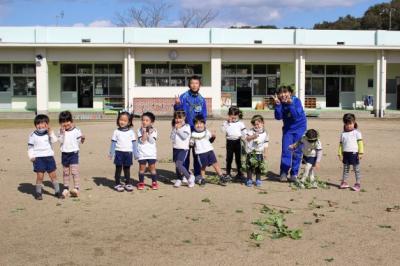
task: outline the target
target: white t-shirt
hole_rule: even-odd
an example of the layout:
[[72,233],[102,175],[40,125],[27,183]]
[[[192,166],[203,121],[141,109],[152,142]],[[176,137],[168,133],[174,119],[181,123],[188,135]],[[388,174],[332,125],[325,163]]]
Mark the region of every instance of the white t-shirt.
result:
[[191,134],[191,130],[189,125],[187,123],[180,128],[179,129],[173,128],[171,134],[171,138],[174,150],[175,149],[182,149],[187,150],[189,149],[189,145]]
[[236,140],[240,139],[243,135],[243,131],[245,130],[245,126],[243,122],[239,121],[235,122],[232,122],[224,121],[221,130],[226,134],[226,138],[229,140]]
[[358,140],[362,140],[362,136],[361,132],[356,129],[353,130],[348,132],[342,132],[340,138],[340,142],[342,145],[343,152],[358,152]]
[[81,130],[75,127],[69,130],[65,130],[62,134],[61,130],[60,130],[58,138],[61,144],[60,147],[61,152],[74,152],[79,151],[79,147],[81,140],[82,135]]
[[41,134],[36,131],[33,131],[29,137],[28,144],[28,155],[30,159],[39,157],[43,157],[54,156],[54,152],[51,144],[57,142],[57,138],[53,131],[50,135],[48,134]]
[[157,150],[156,146],[157,134],[157,130],[153,128],[150,131],[148,136],[148,140],[144,142],[143,143],[141,139],[142,135],[142,130],[140,127],[137,132],[138,138],[138,160],[153,159],[157,159]]
[[212,135],[209,130],[208,131],[207,129],[202,132],[192,132],[191,139],[191,140],[194,144],[195,152],[195,154],[202,154],[210,151],[213,150],[213,147],[210,141],[210,138],[212,138]]
[[316,157],[317,155],[317,150],[322,150],[322,144],[320,140],[319,139],[315,142],[309,142],[305,136],[303,136],[301,140],[302,145],[303,143],[302,151],[304,156],[309,157]]
[[128,152],[133,152],[133,141],[136,141],[136,137],[134,132],[133,129],[117,129],[113,131],[112,142],[116,142],[115,150],[117,151]]
[[[264,153],[264,149],[268,147],[269,138],[268,134],[264,129],[263,131],[258,133],[258,137],[257,138],[250,141],[246,141],[246,152],[249,153],[253,152],[254,150],[257,154],[261,154]],[[257,133],[254,129],[250,129],[246,131],[246,136],[252,136]]]

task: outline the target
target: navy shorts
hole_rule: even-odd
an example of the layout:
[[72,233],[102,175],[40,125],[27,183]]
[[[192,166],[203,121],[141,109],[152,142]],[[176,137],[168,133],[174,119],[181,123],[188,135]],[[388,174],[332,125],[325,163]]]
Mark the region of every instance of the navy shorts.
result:
[[74,164],[79,164],[79,152],[77,151],[75,152],[62,152],[61,160],[64,167],[67,167]]
[[185,162],[187,157],[189,153],[189,150],[179,149],[173,149],[173,162],[180,161]]
[[34,172],[45,172],[49,173],[55,171],[56,169],[56,163],[53,156],[49,156],[47,157],[37,157],[33,163],[33,168]]
[[132,152],[128,152],[116,151],[115,152],[114,164],[117,166],[131,166],[133,163],[133,156]]
[[197,158],[201,167],[205,167],[210,166],[217,162],[217,160],[215,154],[213,150],[212,150],[205,153],[199,154],[197,154]]
[[151,165],[156,163],[158,161],[155,159],[142,159],[137,161],[140,163],[138,164],[143,165],[147,165],[145,164]]
[[307,164],[307,163],[312,165],[314,167],[316,165],[317,157],[313,157],[303,156],[303,163]]
[[359,164],[359,159],[358,152],[343,152],[343,164],[351,165],[355,165]]

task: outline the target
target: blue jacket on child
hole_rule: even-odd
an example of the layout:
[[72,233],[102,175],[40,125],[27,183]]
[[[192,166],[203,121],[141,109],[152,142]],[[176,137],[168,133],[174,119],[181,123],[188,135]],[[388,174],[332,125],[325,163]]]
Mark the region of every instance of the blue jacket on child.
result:
[[194,122],[193,122],[195,117],[201,115],[206,121],[207,115],[207,109],[206,100],[198,93],[194,93],[189,90],[188,91],[181,95],[180,98],[180,103],[179,105],[175,104],[174,106],[174,110],[181,110],[185,111],[186,115],[186,120],[185,122],[190,125],[192,130],[194,130]]
[[283,175],[287,176],[290,168],[290,173],[292,177],[297,176],[298,174],[302,158],[302,148],[300,144],[294,151],[289,149],[289,145],[293,144],[301,139],[305,132],[307,128],[307,121],[305,113],[302,105],[300,100],[296,96],[291,96],[292,101],[290,104],[284,103],[279,104],[275,106],[275,119],[279,120],[283,120],[282,154],[281,160],[280,173],[281,177]]

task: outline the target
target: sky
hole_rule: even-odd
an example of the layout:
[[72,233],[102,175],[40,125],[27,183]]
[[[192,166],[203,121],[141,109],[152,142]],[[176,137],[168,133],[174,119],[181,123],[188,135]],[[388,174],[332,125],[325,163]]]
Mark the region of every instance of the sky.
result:
[[[369,6],[386,1],[366,0],[200,0],[178,0],[174,1],[168,0],[171,6],[167,11],[167,17],[162,26],[179,26],[179,17],[183,10],[192,8],[203,9],[212,9],[219,14],[207,27],[224,27],[248,25],[252,26],[261,25],[275,25],[281,28],[291,26],[306,28],[312,28],[315,23],[325,21],[334,21],[339,17],[349,14],[355,16],[362,16]],[[0,0],[0,26],[73,26],[92,27],[115,26],[118,12],[124,14],[130,7],[140,7],[147,4],[142,0],[25,0]]]

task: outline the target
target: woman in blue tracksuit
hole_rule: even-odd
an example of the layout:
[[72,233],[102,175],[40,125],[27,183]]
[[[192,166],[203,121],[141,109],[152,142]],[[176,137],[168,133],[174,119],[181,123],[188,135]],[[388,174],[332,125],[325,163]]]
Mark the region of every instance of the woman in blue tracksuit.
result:
[[307,128],[307,120],[301,101],[296,97],[292,95],[293,91],[290,86],[281,86],[278,91],[278,95],[274,96],[275,104],[275,119],[279,120],[283,120],[282,152],[280,170],[280,180],[284,182],[287,178],[290,170],[290,177],[289,181],[293,182],[297,180],[299,170],[302,158],[302,148],[300,144],[293,152],[288,146],[299,141],[304,134]]
[[[189,80],[189,90],[180,96],[175,98],[175,102],[174,109],[176,111],[181,110],[185,111],[186,117],[185,122],[190,125],[192,131],[194,131],[194,120],[197,116],[201,116],[205,121],[207,118],[207,109],[206,100],[199,93],[201,83],[200,81],[200,77],[196,76],[192,76]],[[194,148],[193,150],[193,160],[194,174],[197,180],[200,175],[200,167],[199,163],[194,154]],[[185,162],[185,166],[189,171],[190,159],[190,155],[188,155]]]

